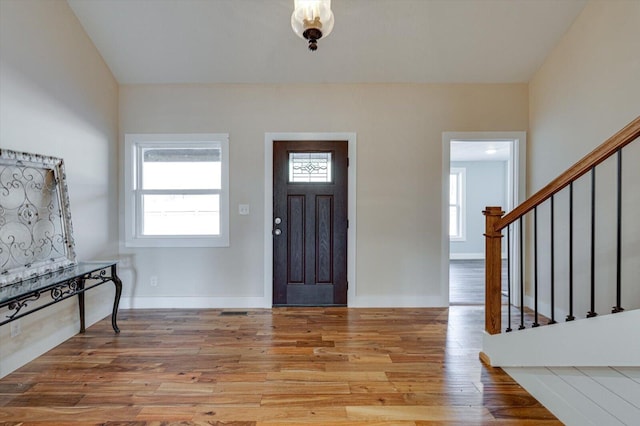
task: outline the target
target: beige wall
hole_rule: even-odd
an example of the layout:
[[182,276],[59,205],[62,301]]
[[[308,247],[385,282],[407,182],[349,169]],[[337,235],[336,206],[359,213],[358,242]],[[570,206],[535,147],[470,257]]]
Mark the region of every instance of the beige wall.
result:
[[[395,303],[410,305],[444,305],[449,301],[441,281],[442,209],[442,131],[521,131],[527,128],[528,106],[527,85],[421,85],[364,84],[360,85],[179,85],[122,86],[120,92],[120,143],[126,133],[228,132],[230,136],[230,229],[230,248],[192,249],[121,249],[131,267],[126,273],[125,296],[145,301],[144,306],[162,305],[168,302],[189,305],[178,297],[209,298],[206,303],[216,307],[238,302],[238,298],[262,298],[264,291],[263,243],[264,225],[264,132],[355,132],[357,136],[357,229],[356,254],[357,300],[349,300],[350,305],[387,305]],[[236,211],[240,202],[252,205],[250,216],[239,216]],[[150,275],[158,275],[158,287],[149,286]]]
[[[528,155],[528,194],[539,189],[640,114],[640,1],[591,1],[530,82],[530,109]],[[638,162],[640,158],[640,141],[624,150],[623,274],[625,304],[627,308],[640,306],[640,289],[637,285],[637,277],[640,270],[640,228],[636,219],[640,206]],[[597,213],[599,224],[596,234],[597,246],[597,311],[602,314],[611,311],[613,296],[607,288],[615,279],[615,266],[612,262],[615,232],[615,161],[610,161],[597,171],[598,202]],[[576,239],[575,277],[577,286],[575,316],[583,317],[588,310],[587,287],[590,279],[588,241]],[[568,278],[566,255],[568,248],[567,214],[568,197],[566,192],[558,196],[557,219],[559,260],[556,278],[560,285],[565,284]],[[576,209],[575,235],[585,237],[590,236],[589,219],[589,182],[582,180],[575,187]],[[544,280],[543,299],[548,299],[549,261],[542,255],[539,274]],[[567,288],[557,292],[557,305],[566,311]],[[541,253],[546,256],[548,244],[547,231],[541,230]],[[548,218],[548,205],[541,208],[541,229],[545,229]]]
[[[62,157],[65,162],[78,259],[113,258],[117,255],[117,83],[65,1],[25,1],[0,1],[0,148]],[[0,377],[78,332],[79,324],[76,300],[68,300],[20,320],[23,333],[11,339],[9,324],[0,328]],[[89,324],[109,314],[114,289],[106,287],[87,293],[87,319]]]

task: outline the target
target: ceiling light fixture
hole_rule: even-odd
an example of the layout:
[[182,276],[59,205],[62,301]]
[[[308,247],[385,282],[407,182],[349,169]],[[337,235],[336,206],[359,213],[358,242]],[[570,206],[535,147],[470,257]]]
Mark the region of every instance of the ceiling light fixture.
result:
[[331,10],[331,0],[294,0],[294,9],[291,19],[291,25],[294,32],[302,38],[308,40],[308,49],[312,51],[317,51],[317,41],[323,37],[327,37],[332,31],[334,24],[334,16]]

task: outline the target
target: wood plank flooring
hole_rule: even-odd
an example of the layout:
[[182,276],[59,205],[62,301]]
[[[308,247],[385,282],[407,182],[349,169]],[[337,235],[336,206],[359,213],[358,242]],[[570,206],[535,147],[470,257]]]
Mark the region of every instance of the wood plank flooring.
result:
[[[450,275],[449,279],[450,285],[450,304],[457,305],[484,305],[485,297],[485,260],[450,260],[450,264],[449,271]],[[507,288],[507,267],[506,260],[502,260],[502,275],[503,303],[507,303],[506,292]]]
[[412,309],[293,308],[248,311],[247,315],[221,315],[221,310],[123,310],[119,315],[120,335],[113,334],[108,317],[0,381],[0,425],[154,425],[167,424],[256,425],[273,424],[358,425],[418,425],[503,424],[542,425],[561,424],[555,417],[500,369],[487,368],[478,361],[483,325],[483,309],[476,306],[455,306],[450,308]]

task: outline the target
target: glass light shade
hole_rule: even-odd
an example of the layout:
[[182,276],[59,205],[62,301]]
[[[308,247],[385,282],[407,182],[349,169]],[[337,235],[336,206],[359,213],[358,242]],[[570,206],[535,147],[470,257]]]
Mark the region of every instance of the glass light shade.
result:
[[322,37],[328,36],[332,31],[334,24],[334,16],[331,10],[331,0],[294,0],[294,11],[291,18],[291,23],[293,31],[301,38],[306,39],[304,32],[309,29],[316,29],[320,31]]

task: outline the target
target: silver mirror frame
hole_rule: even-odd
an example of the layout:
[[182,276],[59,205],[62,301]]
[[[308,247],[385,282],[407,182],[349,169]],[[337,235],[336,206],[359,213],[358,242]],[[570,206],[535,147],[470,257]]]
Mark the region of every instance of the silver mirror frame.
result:
[[[76,265],[75,243],[73,237],[70,207],[63,159],[59,158],[8,150],[0,149],[0,286],[2,286]],[[24,197],[24,201],[15,201],[20,197]]]

